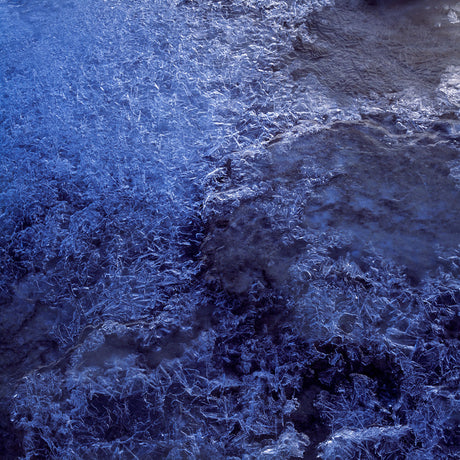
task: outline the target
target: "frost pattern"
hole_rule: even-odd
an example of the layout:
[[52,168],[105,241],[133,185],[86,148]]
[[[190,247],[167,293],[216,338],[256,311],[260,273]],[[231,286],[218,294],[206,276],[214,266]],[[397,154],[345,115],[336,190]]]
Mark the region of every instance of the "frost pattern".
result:
[[240,459],[344,458],[453,459],[458,455],[460,402],[458,199],[458,106],[456,96],[457,25],[441,6],[429,1],[422,13],[414,2],[367,2],[355,0],[217,1],[135,0],[31,1],[0,1],[0,134],[2,154],[0,169],[0,320],[2,363],[0,419],[1,458]]

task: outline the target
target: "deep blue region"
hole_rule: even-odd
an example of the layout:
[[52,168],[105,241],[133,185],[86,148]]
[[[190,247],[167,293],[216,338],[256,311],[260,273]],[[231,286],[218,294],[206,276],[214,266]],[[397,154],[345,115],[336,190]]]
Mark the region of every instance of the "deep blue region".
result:
[[197,1],[155,0],[4,0],[0,2],[0,364],[0,457],[6,459],[369,459],[456,459],[460,453],[460,281],[460,168],[459,135],[460,10],[456,1],[272,0]]

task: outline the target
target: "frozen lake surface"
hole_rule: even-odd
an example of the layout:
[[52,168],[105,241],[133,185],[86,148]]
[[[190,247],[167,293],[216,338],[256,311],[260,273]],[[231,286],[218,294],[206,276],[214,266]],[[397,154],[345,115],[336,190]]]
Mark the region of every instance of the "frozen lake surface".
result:
[[284,0],[182,0],[0,0],[0,366],[0,457],[7,459],[327,459],[458,459],[460,442],[460,146],[460,3],[453,0]]

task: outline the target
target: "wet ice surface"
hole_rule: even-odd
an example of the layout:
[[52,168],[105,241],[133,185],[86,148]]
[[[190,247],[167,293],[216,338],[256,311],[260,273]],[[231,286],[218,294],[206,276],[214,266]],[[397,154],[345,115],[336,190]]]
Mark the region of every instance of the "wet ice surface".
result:
[[226,458],[255,459],[456,458],[459,443],[459,190],[459,6],[456,2],[412,1],[193,2],[151,1],[21,2],[0,2],[1,86],[1,240],[2,458]]
[[254,277],[247,272],[253,269],[268,283],[290,283],[286,268],[302,256],[302,249],[311,235],[333,235],[343,241],[334,243],[331,252],[343,255],[348,254],[359,262],[364,254],[374,253],[400,264],[414,280],[419,280],[442,264],[439,258],[443,248],[456,248],[460,241],[459,189],[448,165],[458,160],[458,149],[442,138],[429,139],[424,135],[405,136],[393,135],[373,123],[338,123],[319,133],[300,136],[292,142],[281,142],[269,147],[266,160],[258,164],[258,175],[249,177],[248,182],[270,183],[258,196],[239,206],[229,214],[229,224],[223,223],[212,235],[218,239],[217,248],[212,247],[210,256],[218,265],[218,272],[223,275],[227,289],[243,292],[249,289]]

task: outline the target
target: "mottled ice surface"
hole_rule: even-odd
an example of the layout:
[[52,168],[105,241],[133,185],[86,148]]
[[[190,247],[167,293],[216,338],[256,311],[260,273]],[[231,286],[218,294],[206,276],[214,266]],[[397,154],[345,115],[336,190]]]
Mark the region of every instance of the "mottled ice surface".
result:
[[183,0],[0,0],[0,366],[0,457],[7,459],[354,459],[458,459],[460,440],[460,149],[460,3],[450,0],[285,0]]

